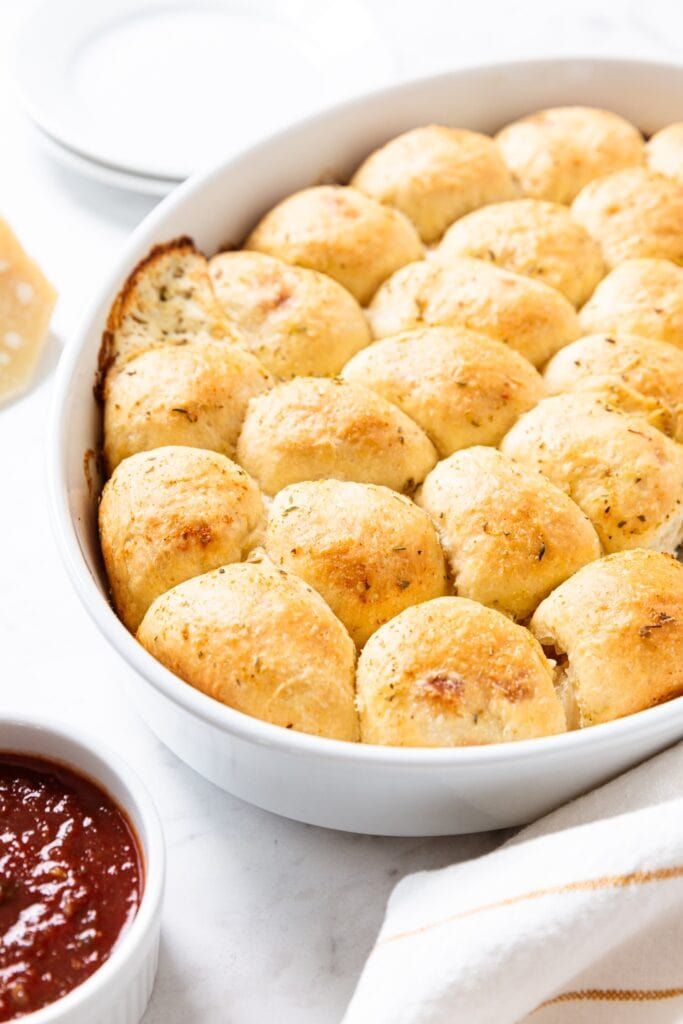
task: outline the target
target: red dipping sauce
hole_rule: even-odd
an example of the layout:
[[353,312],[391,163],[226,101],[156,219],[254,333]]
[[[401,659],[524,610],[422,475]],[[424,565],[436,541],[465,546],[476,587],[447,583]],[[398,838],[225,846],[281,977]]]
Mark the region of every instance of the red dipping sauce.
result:
[[138,911],[143,887],[143,868],[138,844],[127,818],[106,793],[75,772],[39,758],[0,754],[0,1021],[13,1020],[53,1002],[86,980],[107,960],[120,935]]

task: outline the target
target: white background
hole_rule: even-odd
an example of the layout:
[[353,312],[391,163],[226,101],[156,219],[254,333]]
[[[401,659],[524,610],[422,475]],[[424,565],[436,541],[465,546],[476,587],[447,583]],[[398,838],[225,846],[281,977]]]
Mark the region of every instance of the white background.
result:
[[[28,6],[20,0],[0,0],[0,208],[58,289],[60,298],[37,384],[29,394],[0,411],[0,702],[3,708],[34,708],[83,725],[121,752],[148,783],[163,818],[169,850],[169,870],[160,972],[145,1024],[259,1024],[267,1020],[327,1024],[339,1020],[382,917],[385,900],[394,882],[409,871],[435,867],[484,852],[501,840],[501,835],[426,840],[384,839],[337,834],[288,822],[243,804],[202,780],[166,751],[138,719],[123,696],[124,664],[107,648],[73,595],[56,553],[46,509],[44,455],[52,372],[90,297],[117,250],[155,201],[96,185],[58,167],[40,150],[15,102],[7,73],[13,29]],[[683,5],[676,0],[637,2],[509,2],[490,0],[421,0],[386,3],[375,0],[369,6],[391,57],[391,78],[410,77],[455,66],[512,57],[594,53],[683,59]],[[362,74],[349,67],[349,92],[361,85]],[[226,152],[229,146],[229,104],[225,118]],[[249,103],[247,89],[238,102]]]

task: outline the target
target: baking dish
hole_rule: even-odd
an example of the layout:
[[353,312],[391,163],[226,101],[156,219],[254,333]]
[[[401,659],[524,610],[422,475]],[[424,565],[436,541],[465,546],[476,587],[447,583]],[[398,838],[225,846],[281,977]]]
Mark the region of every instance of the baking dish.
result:
[[344,180],[371,149],[400,132],[420,124],[438,122],[492,132],[513,119],[542,107],[574,103],[606,107],[626,116],[648,134],[680,116],[677,98],[683,88],[683,67],[644,61],[590,59],[515,62],[457,71],[387,89],[320,114],[189,180],[156,208],[131,237],[66,350],[58,373],[49,440],[49,469],[52,516],[58,541],[75,587],[101,631],[128,664],[128,692],[153,730],[177,755],[216,784],[261,807],[306,822],[344,830],[393,835],[453,834],[521,824],[612,776],[683,736],[683,699],[580,732],[497,746],[450,749],[387,748],[350,744],[297,733],[243,715],[193,690],[150,657],[124,628],[109,605],[99,554],[95,517],[98,486],[88,468],[100,437],[100,413],[91,392],[105,313],[129,270],[157,242],[188,233],[207,254],[239,243],[263,212],[291,191],[322,180]]

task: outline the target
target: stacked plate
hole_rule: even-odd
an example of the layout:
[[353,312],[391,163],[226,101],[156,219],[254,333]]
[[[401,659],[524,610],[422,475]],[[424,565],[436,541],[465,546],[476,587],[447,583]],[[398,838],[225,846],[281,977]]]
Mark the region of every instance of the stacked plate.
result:
[[51,0],[36,7],[21,28],[15,50],[15,78],[23,104],[50,153],[63,164],[103,183],[161,196],[200,167],[228,156],[256,140],[321,107],[387,82],[392,76],[393,64],[371,12],[358,0],[199,0],[109,0],[101,5],[85,0]]

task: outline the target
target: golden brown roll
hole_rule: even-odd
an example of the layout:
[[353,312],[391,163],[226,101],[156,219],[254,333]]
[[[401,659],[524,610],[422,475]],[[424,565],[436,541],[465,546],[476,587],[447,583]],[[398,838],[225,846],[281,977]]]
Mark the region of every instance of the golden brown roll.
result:
[[133,358],[115,375],[107,376],[104,391],[104,452],[109,474],[125,458],[138,452],[168,445],[184,445],[215,450],[232,458],[249,399],[273,386],[271,376],[254,357],[235,346],[224,342],[208,341],[202,344],[195,343],[151,349]]
[[642,166],[623,170],[596,180],[588,185],[578,194],[572,206],[572,215],[600,244],[605,262],[610,269],[625,260],[641,257],[656,257],[669,259],[678,264],[683,263],[683,184]]
[[138,640],[153,656],[190,685],[222,703],[254,717],[298,731],[350,741],[358,741],[358,719],[354,703],[354,646],[347,632],[319,595],[297,577],[277,570],[265,559],[256,557],[247,563],[227,565],[183,583],[158,598],[148,611],[137,633]]
[[599,245],[581,225],[574,220],[565,206],[535,199],[521,199],[485,207],[468,215],[455,223],[445,234],[437,254],[437,259],[449,261],[452,257],[468,256],[487,260],[510,271],[537,279],[559,290],[576,306],[582,306],[606,271]]
[[422,427],[442,456],[474,444],[496,444],[519,416],[543,397],[544,389],[541,377],[529,362],[506,345],[462,328],[433,328],[415,330],[377,342],[353,358],[342,373],[344,379],[371,389],[398,406]]
[[509,167],[527,195],[559,203],[571,203],[581,188],[597,177],[631,166],[642,164],[644,160],[644,141],[640,132],[630,123],[615,113],[591,107],[567,106],[542,110],[513,122],[496,135],[496,140]]
[[366,304],[383,281],[405,263],[422,258],[424,251],[418,234],[411,222],[397,210],[384,206],[355,189],[341,186],[316,186],[289,196],[266,214],[247,240],[245,248],[262,252],[293,264],[313,269],[329,275],[350,291],[361,304]]
[[319,592],[346,627],[355,643],[360,647],[378,627],[408,606],[446,594],[446,574],[444,560],[436,532],[427,514],[406,497],[381,486],[334,480],[321,480],[292,485],[279,492],[271,507],[265,541],[266,551],[276,565],[299,576]]
[[370,390],[336,379],[300,377],[280,385],[251,401],[237,445],[237,461],[255,477],[267,494],[273,495],[287,485],[305,480],[332,478],[384,485],[398,491],[412,491],[436,462],[436,453],[426,434],[398,408]]
[[99,526],[102,551],[116,611],[130,631],[135,631],[150,604],[156,597],[183,581],[221,565],[242,559],[261,538],[264,525],[265,510],[258,488],[242,469],[224,456],[214,452],[186,447],[165,447],[134,455],[120,463],[104,488],[99,509]]
[[558,733],[565,730],[564,712],[553,686],[553,672],[539,644],[526,629],[513,623],[504,615],[462,597],[443,597],[407,609],[379,629],[369,640],[359,658],[357,673],[357,697],[363,742],[387,745],[436,747],[473,745],[516,740]]
[[605,551],[612,552],[635,547],[649,547],[673,553],[683,537],[683,448],[648,423],[642,416],[620,412],[598,395],[587,392],[575,392],[545,399],[518,421],[501,442],[501,451],[522,464],[538,469],[573,499],[593,523]]
[[337,373],[351,356],[370,342],[370,332],[363,312],[354,297],[331,277],[304,267],[293,266],[261,253],[240,251],[219,253],[210,260],[209,268],[217,297],[240,345],[258,358],[276,376],[286,379],[296,375],[331,376]]
[[569,728],[584,727],[616,719],[683,694],[683,566],[671,556],[647,550],[636,549],[611,555],[586,566],[555,590],[538,608],[530,623],[531,630],[557,662],[557,684],[565,705]]
[[589,335],[574,342],[556,354],[543,373],[549,395],[576,390],[608,390],[615,385],[633,391],[646,398],[654,400],[655,424],[679,441],[683,441],[683,350],[668,344],[625,333]]
[[368,316],[375,338],[387,337],[420,327],[441,326],[464,327],[508,344],[536,366],[542,366],[558,349],[581,334],[575,308],[561,293],[537,280],[507,271],[481,259],[455,258],[443,263],[433,260],[418,261],[400,269],[380,287],[368,308]]
[[148,349],[162,345],[185,344],[190,340],[232,337],[212,287],[207,260],[196,248],[190,238],[182,237],[157,246],[133,269],[116,298],[109,313],[99,356],[99,367],[101,379],[109,370],[116,370],[129,359]]
[[438,464],[427,477],[416,500],[431,516],[438,530],[456,592],[460,596],[472,599],[518,619],[527,619],[543,598],[584,564],[599,557],[602,550],[595,530],[580,508],[562,491],[537,472],[515,463],[492,447],[473,447],[456,453]]
[[683,347],[683,269],[669,260],[644,258],[623,261],[604,278],[579,314],[580,323],[584,333],[613,332],[628,332]]
[[646,157],[648,166],[655,171],[678,180],[683,183],[683,122],[677,122],[666,127],[653,135],[646,146]]
[[451,223],[465,214],[484,205],[518,197],[518,190],[496,144],[490,137],[476,132],[439,125],[430,125],[417,128],[398,136],[370,155],[355,173],[351,185],[380,202],[398,209],[415,224],[424,242],[436,242]]

